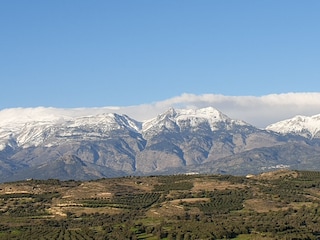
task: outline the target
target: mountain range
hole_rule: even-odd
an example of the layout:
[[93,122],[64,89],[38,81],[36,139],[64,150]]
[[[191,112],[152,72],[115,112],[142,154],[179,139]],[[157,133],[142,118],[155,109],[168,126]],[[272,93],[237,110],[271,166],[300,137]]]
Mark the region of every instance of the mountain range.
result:
[[270,125],[263,130],[243,121],[232,119],[216,109],[211,107],[200,109],[170,109],[152,119],[144,121],[138,121],[128,116],[114,113],[105,113],[102,108],[83,115],[82,111],[45,108],[21,109],[8,109],[0,111],[0,181],[12,181],[30,178],[41,179],[55,178],[63,180],[72,179],[84,180],[107,177],[114,177],[132,175],[215,173],[241,175],[254,174],[279,168],[283,168],[311,170],[320,170],[320,115],[308,117],[304,116],[299,116]]

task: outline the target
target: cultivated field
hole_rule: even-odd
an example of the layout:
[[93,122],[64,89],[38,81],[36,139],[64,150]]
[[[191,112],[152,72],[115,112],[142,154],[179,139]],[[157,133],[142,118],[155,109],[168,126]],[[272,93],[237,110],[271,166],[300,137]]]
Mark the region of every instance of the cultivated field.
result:
[[320,239],[320,206],[320,172],[290,171],[283,170],[259,175],[246,177],[223,175],[190,175],[130,177],[97,180],[85,182],[75,181],[61,181],[53,179],[45,180],[32,180],[0,184],[0,239],[184,239]]

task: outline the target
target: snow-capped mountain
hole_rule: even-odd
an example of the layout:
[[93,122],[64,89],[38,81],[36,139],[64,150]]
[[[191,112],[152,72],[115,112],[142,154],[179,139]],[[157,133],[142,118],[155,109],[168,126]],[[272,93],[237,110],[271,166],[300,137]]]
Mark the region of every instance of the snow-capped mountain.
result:
[[270,125],[265,129],[277,132],[283,134],[288,134],[299,135],[310,139],[315,138],[320,138],[320,113],[319,115],[315,115],[310,117],[306,116],[297,116],[290,119],[284,120]]
[[165,128],[169,130],[174,128],[185,129],[196,128],[201,124],[209,124],[211,131],[219,129],[223,126],[226,129],[230,129],[234,125],[249,125],[239,120],[233,120],[212,107],[194,110],[192,109],[170,109],[166,112],[157,116],[156,118],[142,122],[137,121],[125,115],[121,115],[112,113],[106,113],[94,115],[82,116],[73,113],[69,113],[64,110],[60,111],[51,108],[19,109],[18,113],[11,109],[0,112],[0,142],[1,140],[0,150],[5,149],[5,143],[14,142],[15,147],[20,147],[24,148],[41,146],[53,146],[80,136],[82,140],[88,140],[94,138],[101,138],[108,137],[109,132],[119,129],[123,129],[147,135],[152,132],[156,133]]
[[[110,109],[63,109],[45,108],[23,109],[9,109],[0,111],[0,181],[13,180],[28,178],[44,178],[79,179],[125,175],[146,174],[157,174],[195,172],[244,174],[257,172],[276,166],[289,166],[293,168],[316,166],[320,167],[316,160],[320,153],[319,143],[305,138],[298,138],[287,135],[285,131],[279,131],[289,124],[284,122],[280,128],[269,126],[268,130],[259,129],[243,121],[231,119],[213,107],[199,109],[170,109],[152,119],[141,122],[124,115],[109,113]],[[302,129],[302,122],[314,127],[311,132],[313,137],[317,136],[317,117],[298,119],[291,122],[293,129]],[[287,156],[294,151],[294,156]]]
[[26,123],[20,131],[15,133],[17,145],[24,148],[31,147],[36,147],[42,145],[47,147],[61,144],[61,142],[73,140],[80,137],[82,141],[86,140],[103,138],[107,137],[111,130],[112,131],[121,129],[129,131],[139,131],[141,124],[130,118],[124,115],[123,116],[116,114],[108,113],[110,114],[103,114],[94,116],[80,117],[73,120],[48,122],[34,122]]
[[147,121],[143,122],[143,132],[156,131],[162,128],[173,129],[177,127],[181,129],[192,128],[196,128],[200,125],[205,123],[210,125],[211,132],[220,128],[222,123],[226,129],[230,128],[234,125],[249,125],[244,122],[239,120],[233,120],[228,117],[216,109],[209,107],[208,108],[196,109],[176,109],[171,108],[166,112],[157,116],[157,117]]
[[3,150],[7,146],[14,148],[20,147],[24,148],[41,146],[51,146],[60,144],[65,141],[79,137],[83,140],[102,137],[107,137],[109,132],[112,130],[121,129],[126,129],[129,131],[135,131],[139,132],[141,128],[141,123],[125,115],[121,115],[112,113],[104,113],[95,115],[79,116],[81,114],[88,114],[88,111],[71,110],[70,112],[63,110],[48,108],[36,108],[34,109],[11,109],[0,111],[0,150]]

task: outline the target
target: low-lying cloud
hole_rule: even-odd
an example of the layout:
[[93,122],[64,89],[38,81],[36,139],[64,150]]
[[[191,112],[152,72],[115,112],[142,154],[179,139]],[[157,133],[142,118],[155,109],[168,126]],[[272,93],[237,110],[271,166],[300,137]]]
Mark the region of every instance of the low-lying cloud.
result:
[[0,125],[3,126],[17,121],[23,123],[30,121],[44,121],[65,119],[83,116],[94,115],[104,113],[114,113],[125,114],[139,121],[147,120],[155,117],[171,108],[190,108],[194,109],[208,107],[214,107],[231,118],[243,120],[257,127],[264,128],[270,124],[293,117],[297,115],[301,115],[310,116],[320,114],[320,92],[312,93],[296,93],[274,94],[259,96],[229,96],[213,94],[196,95],[186,93],[176,97],[148,104],[134,106],[120,107],[84,108],[65,109],[55,108],[45,108],[41,107],[35,108],[27,108],[5,109],[0,112]]
[[263,128],[270,124],[299,115],[311,116],[312,115],[320,114],[320,93],[315,92],[313,93],[295,93],[273,94],[261,96],[230,96],[211,94],[198,95],[192,94],[186,94],[150,104],[136,106],[124,107],[117,110],[118,112],[125,113],[138,120],[142,120],[149,119],[165,111],[170,107],[179,108],[200,108],[212,106],[232,118],[243,120],[255,126]]

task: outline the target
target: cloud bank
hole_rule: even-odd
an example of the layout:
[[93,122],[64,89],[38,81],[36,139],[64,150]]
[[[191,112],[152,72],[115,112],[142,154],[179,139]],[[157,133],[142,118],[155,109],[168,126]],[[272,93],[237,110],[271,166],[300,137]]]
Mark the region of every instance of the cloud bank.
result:
[[177,108],[190,108],[194,109],[208,107],[214,107],[231,118],[243,120],[257,127],[264,128],[273,123],[299,115],[310,116],[320,114],[320,92],[312,93],[296,93],[274,94],[259,96],[229,96],[213,94],[196,95],[186,93],[176,97],[148,104],[123,107],[78,108],[69,109],[57,108],[46,108],[42,107],[34,108],[23,108],[5,109],[0,112],[0,126],[9,126],[7,124],[20,122],[23,124],[30,121],[44,121],[64,119],[106,113],[112,113],[125,114],[139,121],[147,120],[153,118],[169,109],[170,107]]
[[186,93],[166,100],[153,103],[136,106],[124,107],[117,110],[117,112],[127,114],[138,120],[150,119],[172,107],[177,108],[200,108],[212,106],[232,118],[243,120],[257,127],[263,128],[270,124],[299,115],[311,116],[312,115],[320,114],[320,93],[315,92],[313,93],[295,93],[273,94],[261,96],[230,96],[211,94],[198,95]]

